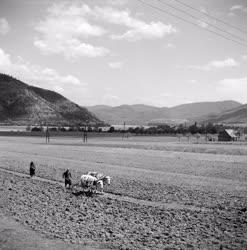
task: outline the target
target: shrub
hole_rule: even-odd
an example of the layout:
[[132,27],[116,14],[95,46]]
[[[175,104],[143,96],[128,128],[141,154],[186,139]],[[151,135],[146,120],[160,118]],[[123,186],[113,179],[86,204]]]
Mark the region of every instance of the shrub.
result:
[[42,130],[42,128],[38,127],[33,127],[31,130],[31,132],[41,132]]

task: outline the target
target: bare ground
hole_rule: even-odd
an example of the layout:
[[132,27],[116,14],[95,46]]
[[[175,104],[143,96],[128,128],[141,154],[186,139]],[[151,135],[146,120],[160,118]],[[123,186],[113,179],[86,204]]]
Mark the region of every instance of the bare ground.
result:
[[0,213],[0,248],[6,250],[27,250],[31,249],[42,250],[48,250],[46,249],[55,250],[55,249],[66,250],[78,249],[85,250],[96,250],[100,248],[96,248],[95,244],[89,242],[86,244],[72,244],[68,242],[62,241],[64,240],[52,239],[48,238],[43,235],[38,233],[33,230],[29,229],[28,227],[24,226],[17,222],[15,220]]
[[[247,189],[246,156],[226,156],[222,158],[216,155],[216,160],[209,154],[204,154],[202,159],[196,154],[180,153],[179,155],[162,150],[146,150],[135,148],[108,148],[100,143],[92,146],[62,145],[67,143],[61,139],[50,145],[39,144],[38,139],[25,138],[24,142],[11,137],[10,141],[0,141],[0,166],[15,172],[27,173],[29,160],[34,160],[37,165],[37,174],[44,179],[35,179],[31,180],[22,174],[18,175],[1,171],[0,180],[0,209],[4,215],[13,218],[26,227],[33,230],[44,237],[68,241],[75,246],[79,244],[85,244],[89,240],[100,243],[100,247],[116,249],[210,249],[247,249],[247,202],[246,195]],[[60,182],[63,169],[69,166],[72,170],[73,176],[76,181],[81,174],[89,170],[98,170],[111,175],[113,180],[112,184],[107,190],[107,195],[90,197],[65,192]]]
[[3,213],[49,238],[63,239],[75,244],[85,240],[92,240],[95,242],[101,242],[105,248],[122,249],[158,249],[169,247],[182,249],[191,248],[203,248],[218,249],[222,247],[230,249],[243,249],[247,247],[246,234],[246,230],[247,216],[245,211],[235,210],[216,209],[209,211],[193,211],[185,209],[168,209],[139,205],[129,202],[116,200],[102,196],[89,197],[83,196],[75,196],[69,192],[65,192],[61,185],[44,182],[14,175],[2,171],[0,180],[3,184],[1,188],[0,208]]

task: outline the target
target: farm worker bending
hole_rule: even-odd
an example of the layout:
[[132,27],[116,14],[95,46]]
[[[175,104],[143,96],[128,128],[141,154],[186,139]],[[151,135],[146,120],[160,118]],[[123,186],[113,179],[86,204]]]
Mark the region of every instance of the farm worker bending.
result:
[[71,180],[72,176],[69,169],[68,169],[63,173],[63,177],[65,180],[65,187],[66,189],[67,185],[69,185],[69,189],[70,188],[72,184]]
[[35,176],[35,172],[36,168],[33,162],[31,162],[30,165],[30,177],[33,178],[31,177]]

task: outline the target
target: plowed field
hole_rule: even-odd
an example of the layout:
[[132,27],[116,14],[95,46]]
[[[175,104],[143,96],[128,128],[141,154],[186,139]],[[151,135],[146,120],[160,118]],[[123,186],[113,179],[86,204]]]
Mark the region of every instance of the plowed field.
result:
[[[86,246],[88,241],[95,242],[95,247],[118,249],[159,249],[170,248],[185,249],[189,248],[214,249],[247,249],[247,154],[247,146],[243,145],[186,144],[149,137],[133,137],[128,139],[110,138],[91,139],[87,144],[83,144],[81,140],[73,138],[53,138],[48,146],[42,138],[16,137],[1,137],[0,143],[0,207],[3,213],[45,237],[68,241],[76,246],[80,244]],[[61,186],[63,170],[70,168],[72,173],[73,181],[79,180],[80,175],[89,171],[99,171],[111,176],[111,185],[105,189],[106,194],[89,197],[82,195],[75,195]],[[30,179],[24,175],[16,175],[15,173],[28,173],[30,161],[34,161],[37,169],[36,175],[45,179]],[[1,169],[7,169],[13,172],[1,171]],[[45,180],[56,180],[51,182]]]

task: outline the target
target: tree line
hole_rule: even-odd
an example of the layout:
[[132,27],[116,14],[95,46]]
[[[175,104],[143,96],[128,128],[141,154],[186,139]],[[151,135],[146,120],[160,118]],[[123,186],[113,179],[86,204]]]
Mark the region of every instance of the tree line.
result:
[[[232,126],[217,125],[212,123],[202,124],[198,125],[196,122],[190,126],[186,126],[186,124],[181,124],[176,126],[168,125],[162,125],[147,127],[140,126],[136,127],[130,127],[127,129],[116,129],[110,125],[108,130],[103,132],[99,125],[97,126],[73,126],[65,127],[61,126],[53,127],[49,127],[49,131],[58,132],[84,132],[85,130],[88,132],[100,132],[104,133],[104,132],[111,133],[128,133],[140,135],[163,135],[167,134],[172,135],[185,135],[192,134],[190,135],[203,134],[217,134],[221,131],[228,128],[233,128]],[[31,127],[29,125],[26,130],[32,132],[45,131],[46,127],[40,126]],[[247,128],[243,128],[243,132],[245,133],[247,132]]]
[[[121,132],[126,132],[138,134],[175,134],[173,135],[180,134],[188,134],[188,133],[193,135],[196,134],[216,134],[224,127],[221,125],[215,125],[211,123],[205,124],[207,125],[202,125],[198,126],[196,122],[192,125],[188,126],[181,124],[177,126],[164,125],[160,125],[147,128],[142,127],[130,128],[126,130],[122,130]],[[115,132],[114,128],[112,126],[109,131],[110,132]]]

